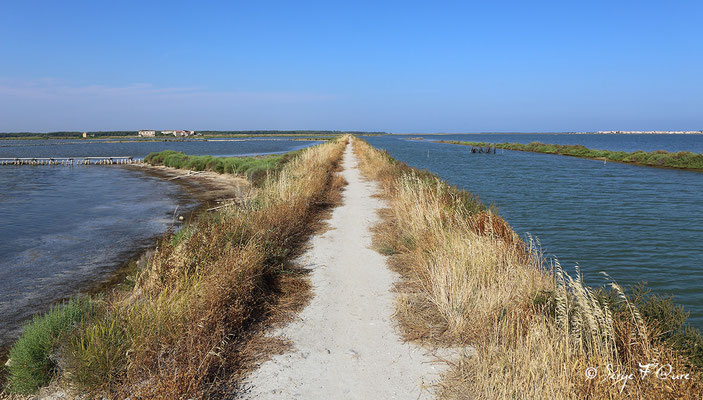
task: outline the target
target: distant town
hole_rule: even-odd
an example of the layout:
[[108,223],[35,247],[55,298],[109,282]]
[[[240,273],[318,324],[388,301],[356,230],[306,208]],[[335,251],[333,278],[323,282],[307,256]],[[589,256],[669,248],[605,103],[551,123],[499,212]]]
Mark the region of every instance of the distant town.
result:
[[[198,135],[201,136],[201,134],[196,134],[196,131],[184,130],[167,130],[163,131],[159,131],[160,135],[167,136],[173,135],[175,137],[183,137],[194,136]],[[137,132],[139,137],[156,137],[158,131],[152,130],[141,130]]]
[[703,130],[699,130],[697,131],[597,131],[596,134],[703,134]]

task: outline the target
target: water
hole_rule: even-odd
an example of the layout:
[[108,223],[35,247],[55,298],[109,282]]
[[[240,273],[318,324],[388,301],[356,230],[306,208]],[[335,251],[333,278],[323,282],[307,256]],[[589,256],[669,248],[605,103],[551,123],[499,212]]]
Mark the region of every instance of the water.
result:
[[[470,147],[408,140],[397,137],[365,137],[370,144],[387,150],[396,158],[416,167],[430,170],[448,181],[479,196],[485,203],[494,203],[503,217],[521,234],[529,233],[539,238],[546,252],[557,256],[567,269],[578,263],[585,274],[585,280],[593,286],[606,283],[599,271],[606,271],[623,286],[645,281],[657,293],[674,295],[677,302],[691,312],[690,322],[699,328],[703,327],[703,173],[645,167],[552,155],[498,150],[497,155],[471,154]],[[640,148],[654,150],[667,147],[673,151],[692,149],[702,152],[703,136],[678,135],[674,138],[650,135],[549,135],[548,143],[582,144],[588,147],[623,150]],[[515,135],[505,140],[483,134],[484,141],[517,141],[515,137],[524,137],[523,142],[532,141],[535,135]],[[452,140],[473,140],[454,134]]]
[[[141,172],[114,166],[0,166],[0,347],[6,345],[19,334],[21,324],[36,312],[45,310],[55,302],[73,295],[111,277],[120,266],[132,256],[155,243],[155,238],[174,224],[174,212],[178,206],[179,213],[196,205],[175,182],[164,181]],[[143,157],[150,152],[168,149],[183,151],[188,154],[238,155],[278,153],[307,147],[318,142],[282,140],[155,142],[112,143],[87,141],[9,141],[0,141],[0,157],[85,156],[125,155]]]
[[159,152],[165,150],[178,150],[190,155],[239,156],[280,153],[299,149],[321,142],[317,141],[306,141],[274,138],[264,139],[219,139],[172,141],[156,141],[152,142],[133,140],[27,140],[0,140],[0,158],[13,157],[43,157],[122,156],[130,156],[141,159],[151,152]]

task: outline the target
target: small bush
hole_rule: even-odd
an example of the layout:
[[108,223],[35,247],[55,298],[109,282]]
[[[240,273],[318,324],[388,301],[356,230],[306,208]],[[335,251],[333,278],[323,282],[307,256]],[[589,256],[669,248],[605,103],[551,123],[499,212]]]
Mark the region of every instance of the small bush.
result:
[[9,352],[10,364],[8,368],[9,376],[7,390],[13,393],[30,394],[49,382],[56,368],[55,352],[61,339],[78,323],[87,317],[92,311],[90,300],[86,298],[77,298],[56,306],[44,315],[35,316],[31,322],[24,326],[22,335]]
[[672,346],[675,349],[679,351],[688,358],[690,364],[698,370],[703,369],[703,336],[699,330],[690,326],[684,326],[669,337],[668,341]]
[[654,326],[658,333],[658,337],[652,339],[666,341],[676,350],[688,358],[690,363],[697,368],[703,368],[703,336],[699,330],[686,324],[689,314],[684,310],[683,306],[675,304],[673,296],[666,297],[655,294],[645,287],[643,282],[633,288],[633,300],[645,321],[650,325]]
[[77,383],[89,388],[113,387],[121,376],[126,364],[126,354],[130,344],[127,334],[119,317],[113,313],[107,313],[99,319],[81,327],[67,345],[66,352],[69,358],[66,369]]

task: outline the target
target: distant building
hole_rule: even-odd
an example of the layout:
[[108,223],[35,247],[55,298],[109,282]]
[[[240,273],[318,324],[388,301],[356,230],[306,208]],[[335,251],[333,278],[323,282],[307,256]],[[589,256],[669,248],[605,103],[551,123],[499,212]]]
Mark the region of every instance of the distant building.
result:
[[82,138],[87,138],[87,132],[83,132],[82,134]]
[[154,130],[140,130],[138,133],[139,137],[155,137],[156,131]]
[[195,131],[183,130],[169,130],[165,131],[161,131],[162,134],[167,135],[172,135],[176,137],[180,136],[183,137],[191,136],[195,135]]

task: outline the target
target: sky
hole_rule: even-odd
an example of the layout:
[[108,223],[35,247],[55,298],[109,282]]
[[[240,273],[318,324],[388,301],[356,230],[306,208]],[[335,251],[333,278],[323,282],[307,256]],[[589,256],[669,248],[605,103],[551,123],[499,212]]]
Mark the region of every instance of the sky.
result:
[[215,130],[294,129],[383,131],[399,133],[432,132],[536,132],[622,130],[703,130],[703,1],[436,1],[163,1],[6,1],[0,2],[0,132],[171,129]]

